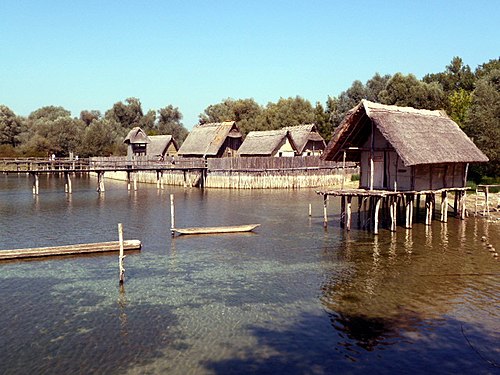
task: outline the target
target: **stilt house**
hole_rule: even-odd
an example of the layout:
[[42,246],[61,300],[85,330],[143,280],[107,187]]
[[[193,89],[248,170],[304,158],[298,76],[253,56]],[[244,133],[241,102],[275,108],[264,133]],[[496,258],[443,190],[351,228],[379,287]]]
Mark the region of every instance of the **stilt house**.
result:
[[154,136],[149,136],[150,143],[147,147],[147,155],[153,157],[157,158],[162,160],[168,157],[176,156],[179,148],[175,140],[172,135],[156,135]]
[[306,125],[302,125],[282,128],[284,130],[288,130],[294,143],[295,143],[297,155],[300,156],[320,156],[324,150],[326,146],[326,144],[323,138],[319,133],[315,124],[307,124]]
[[147,145],[151,142],[149,138],[145,132],[139,127],[134,127],[128,134],[124,140],[124,143],[127,144],[127,157],[130,158],[133,156],[142,156],[146,155],[147,151]]
[[377,104],[363,99],[359,104],[350,111],[335,131],[331,140],[321,157],[327,160],[360,162],[360,188],[372,190],[421,191],[465,187],[469,162],[487,162],[488,158],[481,152],[460,128],[443,112]]
[[290,131],[282,129],[277,130],[265,131],[252,131],[248,133],[238,152],[239,156],[244,157],[294,157],[297,153],[297,148],[291,135]]
[[199,125],[193,128],[178,151],[178,155],[182,157],[210,157],[215,158],[236,156],[237,151],[242,143],[242,134],[234,121],[229,122],[210,123]]

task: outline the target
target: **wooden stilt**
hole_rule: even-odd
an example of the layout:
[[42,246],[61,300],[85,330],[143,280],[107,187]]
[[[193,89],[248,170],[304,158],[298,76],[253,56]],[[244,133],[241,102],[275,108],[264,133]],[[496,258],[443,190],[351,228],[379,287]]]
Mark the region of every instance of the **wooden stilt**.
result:
[[341,198],[341,208],[340,223],[340,227],[343,228],[345,227],[346,219],[346,197],[342,195]]
[[441,195],[441,222],[447,223],[447,210],[448,202],[447,195],[447,191],[443,191]]
[[405,222],[405,227],[406,229],[410,229],[412,228],[412,224],[413,204],[413,199],[414,195],[412,194],[407,194],[405,204],[405,215],[406,213]]
[[308,216],[311,217],[312,215],[312,207],[311,203],[309,203],[308,212]]
[[33,183],[33,193],[34,195],[38,195],[39,193],[39,177],[38,173],[33,173],[34,180]]
[[134,172],[133,175],[133,183],[134,191],[137,191],[137,179],[138,175],[137,177],[138,172]]
[[394,196],[390,198],[391,224],[391,231],[394,232],[396,231],[397,223],[397,202],[398,200],[396,196]]
[[461,213],[460,217],[463,221],[466,217],[466,192],[465,190],[461,193],[460,202],[460,213]]
[[417,194],[416,204],[415,209],[416,207],[416,218],[418,222],[420,211],[420,203],[421,195],[419,194]]
[[374,216],[374,234],[378,234],[379,218],[379,212],[381,200],[383,198],[377,197],[373,199],[377,200],[376,201],[375,203]]
[[358,194],[357,199],[358,203],[357,210],[357,223],[359,229],[361,226],[361,208],[363,200],[362,196],[359,196]]
[[127,171],[127,190],[130,191],[131,189],[131,172],[129,171]]
[[428,193],[427,195],[426,193],[426,215],[425,224],[427,225],[431,225],[434,208],[434,198],[432,193]]
[[483,210],[483,216],[489,216],[489,187],[487,186],[485,186],[484,195],[485,193],[485,200]]
[[104,172],[97,172],[97,192],[99,192],[100,193],[105,191],[104,181],[103,174],[104,176]]
[[347,198],[346,217],[346,228],[349,232],[351,228],[351,208],[352,196],[348,196]]

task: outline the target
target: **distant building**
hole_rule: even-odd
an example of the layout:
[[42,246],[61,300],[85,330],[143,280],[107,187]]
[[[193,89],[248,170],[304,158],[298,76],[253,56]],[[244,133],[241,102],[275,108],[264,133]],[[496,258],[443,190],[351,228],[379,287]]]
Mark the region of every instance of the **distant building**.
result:
[[147,148],[147,155],[155,158],[167,160],[167,156],[168,157],[176,156],[179,148],[175,140],[172,135],[157,135],[153,136],[149,136],[150,142]]
[[377,104],[363,99],[357,106],[350,110],[342,122],[336,129],[322,156],[323,160],[346,161],[360,162],[360,187],[371,190],[375,189],[407,191],[421,191],[465,187],[469,162],[487,162],[488,158],[481,152],[460,128],[443,112]]
[[124,143],[127,144],[127,157],[130,158],[133,156],[145,156],[147,152],[147,145],[151,142],[149,138],[145,132],[139,127],[134,127],[128,134],[124,140]]
[[257,156],[262,157],[294,157],[298,153],[297,148],[291,135],[290,131],[282,129],[277,130],[263,131],[252,131],[248,133],[238,152],[239,156],[244,157],[253,157]]
[[210,123],[199,125],[194,127],[178,150],[178,155],[182,157],[197,157],[212,158],[231,157],[236,156],[237,151],[242,143],[242,134],[234,121],[229,122]]
[[323,138],[319,133],[315,124],[307,124],[305,125],[294,126],[288,127],[284,127],[283,130],[288,130],[294,143],[296,147],[296,151],[298,156],[320,156],[324,150],[326,146],[326,144]]

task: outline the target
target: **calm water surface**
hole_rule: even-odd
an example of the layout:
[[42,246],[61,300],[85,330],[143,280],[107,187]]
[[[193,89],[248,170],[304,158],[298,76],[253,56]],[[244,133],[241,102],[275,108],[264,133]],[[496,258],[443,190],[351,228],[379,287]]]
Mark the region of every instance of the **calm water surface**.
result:
[[[72,196],[64,193],[62,177],[41,178],[39,197],[33,197],[29,177],[0,175],[0,249],[117,240],[117,223],[123,222],[126,239],[141,239],[143,251],[127,255],[124,289],[118,286],[118,260],[116,255],[56,258],[0,263],[0,374],[218,374],[447,373],[500,374],[499,262],[490,255],[482,236],[500,251],[500,225],[473,218],[462,222],[451,217],[448,225],[435,222],[430,228],[418,223],[411,232],[399,227],[395,235],[383,229],[378,237],[356,228],[348,234],[338,227],[338,207],[330,206],[330,224],[326,232],[322,224],[322,200],[312,191],[240,191],[170,188],[158,192],[155,186],[140,185],[137,192],[127,192],[125,183],[106,181],[106,193],[97,195],[95,179],[76,179]],[[177,227],[262,223],[254,234],[170,238],[169,193],[175,194]],[[313,218],[307,216],[309,202],[313,204]]]

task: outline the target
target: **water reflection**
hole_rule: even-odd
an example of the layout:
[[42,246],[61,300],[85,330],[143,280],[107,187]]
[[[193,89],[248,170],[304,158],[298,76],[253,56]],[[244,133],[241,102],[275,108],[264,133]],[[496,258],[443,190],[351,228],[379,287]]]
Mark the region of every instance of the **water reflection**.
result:
[[[437,319],[454,309],[459,298],[467,288],[470,272],[463,258],[465,224],[457,220],[455,237],[449,233],[449,225],[436,223],[431,226],[419,226],[401,236],[397,233],[384,232],[374,237],[370,248],[364,237],[349,240],[347,245],[338,249],[352,264],[352,271],[339,278],[337,274],[327,277],[321,287],[322,294],[320,300],[328,313],[334,329],[345,334],[346,341],[342,345],[348,347],[354,344],[368,351],[391,344],[391,339],[407,335],[426,321]],[[438,225],[441,231],[437,239],[431,235]],[[356,256],[350,256],[353,248],[357,249]]]

